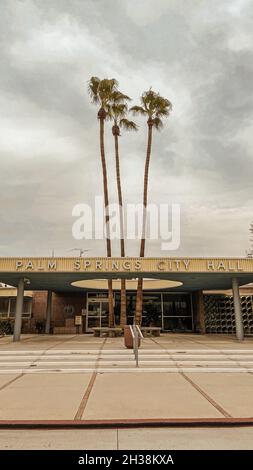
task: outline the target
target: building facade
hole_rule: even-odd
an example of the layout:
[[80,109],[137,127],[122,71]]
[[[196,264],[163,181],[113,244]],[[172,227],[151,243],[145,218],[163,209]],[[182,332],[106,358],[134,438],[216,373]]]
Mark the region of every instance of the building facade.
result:
[[253,333],[252,287],[243,287],[253,281],[253,259],[197,258],[110,258],[0,258],[0,321],[13,322],[19,337],[21,328],[24,333],[43,332],[61,334],[90,333],[94,327],[108,326],[108,310],[107,278],[113,278],[115,321],[119,325],[120,311],[120,280],[123,276],[127,281],[127,322],[131,325],[134,321],[137,277],[144,277],[143,310],[142,326],[158,326],[165,332],[227,333],[241,335]]

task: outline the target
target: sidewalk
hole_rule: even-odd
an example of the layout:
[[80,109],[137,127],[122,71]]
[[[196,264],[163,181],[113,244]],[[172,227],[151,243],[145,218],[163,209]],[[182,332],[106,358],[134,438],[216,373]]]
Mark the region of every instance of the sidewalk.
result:
[[224,450],[252,450],[253,434],[253,427],[246,427],[244,428],[210,428],[212,429],[194,428],[166,429],[162,428],[154,429],[104,429],[96,430],[92,429],[86,430],[52,430],[48,431],[30,430],[9,430],[0,430],[0,450],[79,450],[84,452],[88,450],[164,450]]
[[[70,367],[67,363],[79,354],[93,357],[95,353],[110,355],[120,350],[120,355],[126,356],[132,353],[123,348],[123,338],[95,338],[89,335],[71,336],[23,336],[21,343],[12,343],[10,338],[0,338],[0,370],[0,420],[89,420],[185,418],[253,418],[253,374],[250,370],[253,362],[253,338],[247,339],[242,343],[238,343],[235,339],[222,336],[176,335],[172,334],[145,340],[142,345],[141,353],[166,351],[165,359],[175,363],[174,355],[188,356],[192,364],[189,373],[185,368],[181,369],[176,366],[175,372],[148,372],[144,370],[140,373],[132,372],[100,372],[93,366],[89,372],[64,373],[64,369],[50,365],[53,355],[56,361],[64,361],[65,367]],[[207,367],[212,367],[213,362],[220,363],[220,372],[201,372],[201,360],[193,358],[201,356]],[[36,373],[36,368],[40,362],[46,368],[42,373]],[[231,364],[232,372],[223,372],[226,363]],[[244,366],[244,372],[237,372],[246,361],[248,369]],[[184,365],[187,358],[178,361]],[[22,365],[24,360],[29,361],[26,366]],[[12,367],[16,372],[10,373]]]

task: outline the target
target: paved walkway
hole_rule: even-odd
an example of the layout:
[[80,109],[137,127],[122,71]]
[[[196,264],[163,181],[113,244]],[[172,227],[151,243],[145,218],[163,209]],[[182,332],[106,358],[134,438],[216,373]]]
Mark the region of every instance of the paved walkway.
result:
[[0,420],[24,420],[61,419],[68,420],[189,418],[233,418],[253,417],[253,337],[239,343],[232,337],[208,335],[204,336],[167,334],[157,338],[144,340],[141,347],[139,368],[136,368],[132,351],[125,349],[122,338],[95,338],[89,335],[69,336],[23,335],[21,343],[13,343],[9,337],[0,338]]
[[216,450],[252,450],[253,434],[253,427],[246,427],[244,428],[212,428],[208,429],[204,428],[191,428],[169,429],[165,428],[151,429],[104,429],[96,430],[92,429],[86,430],[48,430],[50,431],[28,430],[17,431],[11,430],[0,430],[0,450],[41,450],[96,450],[145,450]]

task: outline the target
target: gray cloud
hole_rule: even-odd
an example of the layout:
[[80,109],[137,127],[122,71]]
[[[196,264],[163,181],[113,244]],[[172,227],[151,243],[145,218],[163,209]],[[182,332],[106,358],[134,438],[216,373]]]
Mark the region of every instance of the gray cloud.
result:
[[[90,241],[76,242],[71,237],[72,205],[81,202],[93,203],[95,195],[102,194],[96,110],[89,102],[86,87],[88,78],[92,75],[115,77],[120,81],[121,88],[137,101],[141,92],[151,86],[173,102],[173,111],[161,133],[155,133],[150,173],[150,199],[155,202],[179,202],[182,207],[182,242],[178,255],[243,255],[248,245],[248,226],[252,216],[252,152],[253,140],[252,123],[253,97],[252,88],[253,41],[252,22],[253,8],[251,0],[155,0],[138,0],[133,7],[131,0],[2,0],[0,23],[0,96],[1,114],[0,171],[2,202],[0,211],[2,223],[0,241],[1,255],[16,255],[49,254],[53,247],[57,254],[67,255],[73,246],[90,246],[92,255],[104,254],[104,243]],[[146,139],[145,121],[137,120],[140,127],[138,134],[121,135],[123,185],[125,200],[141,202]],[[109,125],[106,134],[106,144],[111,198],[115,201],[115,179],[112,141]],[[147,250],[148,255],[160,255],[160,243],[149,242]],[[128,243],[128,253],[138,255],[138,243]]]

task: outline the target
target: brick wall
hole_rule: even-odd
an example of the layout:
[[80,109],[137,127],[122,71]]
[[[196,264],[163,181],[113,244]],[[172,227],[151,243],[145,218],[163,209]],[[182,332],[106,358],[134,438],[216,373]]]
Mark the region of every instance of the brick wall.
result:
[[[52,317],[51,319],[54,326],[65,326],[65,319],[73,317],[76,315],[81,315],[82,309],[86,308],[86,293],[82,292],[81,294],[77,293],[53,293],[52,300]],[[34,322],[42,320],[45,320],[46,316],[47,294],[47,291],[34,291],[33,295],[32,308],[33,320]]]
[[[76,315],[81,315],[82,309],[86,308],[86,293],[82,291],[82,294],[76,293],[72,294],[64,293],[59,294],[53,293],[53,305],[52,309],[53,309],[52,319],[54,322],[55,326],[65,326],[65,319],[73,317]],[[73,310],[73,313],[70,311]]]

